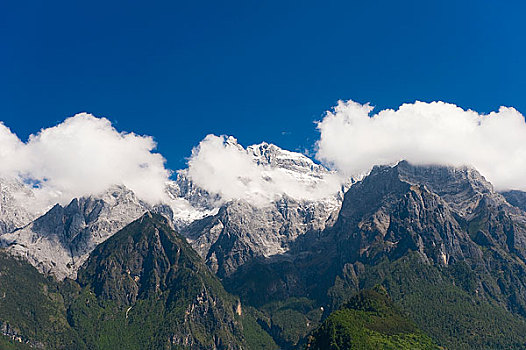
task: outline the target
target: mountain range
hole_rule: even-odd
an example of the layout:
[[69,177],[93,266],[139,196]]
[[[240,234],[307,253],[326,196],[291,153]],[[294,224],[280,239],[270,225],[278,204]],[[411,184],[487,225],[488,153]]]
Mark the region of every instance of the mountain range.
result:
[[[4,348],[84,349],[272,349],[327,348],[328,338],[333,349],[352,348],[353,341],[371,349],[388,344],[394,348],[451,349],[525,349],[526,345],[526,193],[519,191],[497,192],[475,168],[438,165],[415,165],[404,161],[388,166],[375,166],[368,175],[355,179],[340,178],[337,186],[325,186],[338,175],[301,154],[287,151],[266,143],[243,148],[232,138],[225,140],[263,169],[261,183],[271,185],[282,175],[305,189],[332,188],[321,195],[304,196],[295,191],[257,194],[266,200],[256,201],[253,193],[235,198],[226,193],[205,188],[189,169],[180,170],[166,185],[166,201],[155,204],[145,202],[123,184],[116,184],[104,192],[36,208],[34,187],[18,179],[0,179],[0,323],[3,335],[0,342]],[[238,180],[246,184],[252,180],[239,173]]]

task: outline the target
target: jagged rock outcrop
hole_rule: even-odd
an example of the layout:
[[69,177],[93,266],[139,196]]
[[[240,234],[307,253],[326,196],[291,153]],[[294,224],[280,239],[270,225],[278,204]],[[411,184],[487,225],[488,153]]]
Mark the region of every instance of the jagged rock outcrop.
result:
[[[474,280],[470,285],[471,292],[495,300],[509,308],[525,314],[526,296],[525,261],[526,213],[510,204],[475,170],[467,167],[460,168],[440,166],[416,166],[404,161],[394,166],[375,167],[367,177],[355,184],[347,191],[336,223],[323,231],[304,235],[292,243],[288,254],[275,255],[274,259],[259,259],[253,266],[248,265],[225,280],[227,287],[252,301],[281,299],[292,296],[308,296],[325,301],[324,292],[333,284],[337,276],[343,277],[350,290],[360,290],[361,277],[368,268],[386,260],[391,261],[416,253],[422,263],[443,268],[465,264]],[[503,266],[510,272],[502,275]],[[246,281],[243,286],[238,280]]]
[[395,258],[404,254],[409,250],[418,251],[425,261],[446,265],[468,259],[479,260],[483,255],[481,246],[492,246],[517,255],[523,260],[526,256],[526,217],[522,211],[511,205],[474,169],[437,166],[414,166],[406,162],[401,162],[395,166],[374,167],[369,176],[352,187],[346,194],[338,220],[332,232],[337,232],[335,239],[348,243],[341,245],[340,253],[345,261],[355,261],[372,262],[384,256]]
[[[401,161],[398,165],[375,167],[367,177],[356,183],[347,191],[336,222],[321,232],[309,233],[300,236],[291,244],[287,253],[246,263],[222,280],[227,289],[241,296],[243,301],[259,307],[274,301],[300,297],[312,299],[329,310],[340,307],[349,295],[377,283],[385,285],[422,328],[449,348],[456,349],[507,346],[521,346],[525,339],[512,334],[525,328],[523,318],[526,310],[525,215],[523,211],[507,202],[476,170],[466,167],[420,166]],[[487,328],[489,336],[469,338],[478,326],[465,320],[474,318],[486,325],[493,317],[498,319],[499,325]],[[441,311],[435,314],[428,311],[439,307]],[[456,334],[462,334],[460,342]]]
[[176,177],[176,180],[168,183],[167,186],[167,193],[174,199],[181,198],[187,201],[194,208],[205,210],[213,210],[220,206],[221,199],[219,195],[210,193],[196,185],[188,176],[188,169],[178,170]]
[[372,270],[380,278],[378,266],[417,255],[420,263],[437,269],[435,273],[436,283],[454,283],[479,299],[498,304],[517,314],[526,315],[526,215],[523,211],[509,203],[474,169],[439,166],[414,166],[404,161],[393,167],[375,167],[369,176],[352,187],[346,194],[337,223],[327,233],[325,238],[339,244],[333,256],[340,262],[335,268],[337,278],[344,282],[338,288],[357,290],[363,286],[365,275],[370,281]]
[[315,177],[321,179],[330,172],[324,166],[315,163],[308,157],[300,153],[285,150],[275,145],[264,142],[262,143],[246,147],[246,152],[253,158],[256,164],[269,166],[272,168],[281,168],[299,174],[303,174],[311,177]]
[[524,211],[526,211],[526,192],[517,190],[514,190],[510,191],[506,191],[501,193],[506,199],[509,203],[523,210]]
[[[154,208],[138,199],[133,192],[123,186],[115,186],[100,196],[92,196],[73,200],[65,207],[57,204],[45,214],[26,226],[0,237],[0,244],[6,248],[11,254],[23,257],[42,272],[54,274],[59,279],[66,277],[74,278],[78,269],[84,262],[95,247],[129,223]],[[168,210],[162,206],[159,210]]]
[[258,258],[268,258],[274,256],[286,254],[294,240],[308,232],[318,233],[333,223],[337,209],[335,202],[327,201],[312,202],[308,201],[298,201],[288,197],[284,197],[268,206],[256,206],[242,200],[230,202],[222,207],[217,214],[194,222],[182,231],[192,245],[206,261],[207,265],[221,277],[226,277],[236,271],[238,267],[249,261]]

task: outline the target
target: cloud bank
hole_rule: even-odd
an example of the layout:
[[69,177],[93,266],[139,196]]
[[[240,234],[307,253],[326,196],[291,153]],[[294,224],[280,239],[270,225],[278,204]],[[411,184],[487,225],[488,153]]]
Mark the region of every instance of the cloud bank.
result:
[[341,188],[342,178],[337,174],[329,172],[313,163],[309,158],[300,154],[282,150],[274,146],[277,152],[276,157],[295,160],[297,164],[303,164],[308,170],[311,165],[320,172],[309,172],[301,170],[301,166],[297,168],[293,167],[288,168],[272,166],[265,163],[265,157],[258,158],[238,144],[236,140],[232,137],[209,135],[193,150],[192,155],[188,162],[188,175],[194,183],[209,192],[219,194],[223,200],[244,199],[256,204],[263,205],[282,196],[287,195],[296,199],[317,200],[336,194]]
[[498,190],[517,189],[526,190],[526,123],[523,115],[513,108],[500,107],[499,111],[484,115],[471,110],[465,110],[455,105],[442,102],[404,104],[397,110],[387,109],[371,115],[373,108],[368,104],[363,105],[349,100],[341,102],[318,123],[320,138],[317,144],[316,158],[326,164],[347,175],[363,174],[378,164],[391,164],[403,159],[418,164],[466,165],[476,167]]
[[[285,195],[301,200],[317,200],[330,197],[339,192],[345,178],[366,173],[376,164],[392,164],[402,159],[418,164],[470,165],[477,169],[500,190],[515,189],[526,190],[526,121],[516,109],[501,107],[498,111],[485,115],[442,102],[404,104],[396,110],[387,109],[372,115],[373,107],[351,101],[340,101],[317,125],[321,137],[316,144],[316,158],[336,172],[330,172],[303,155],[282,150],[275,146],[265,144],[243,148],[231,137],[209,135],[193,150],[188,162],[188,176],[198,186],[211,193],[219,194],[223,200],[244,199],[256,204],[266,204]],[[46,206],[58,202],[64,204],[75,197],[99,194],[113,185],[124,185],[136,193],[138,197],[150,203],[169,202],[165,190],[171,174],[165,167],[165,159],[155,151],[156,144],[152,137],[117,131],[107,119],[80,113],[54,127],[43,129],[24,143],[0,121],[0,177],[18,178],[34,185],[35,205]],[[271,146],[274,153],[263,154]]]
[[57,126],[41,130],[38,134],[30,136],[28,142],[24,143],[2,123],[0,123],[0,177],[17,177],[36,185],[35,192],[39,198],[49,201],[48,205],[57,202],[64,203],[75,197],[101,193],[113,185],[124,185],[134,191],[138,197],[153,204],[163,199],[165,195],[165,184],[171,174],[164,166],[165,160],[160,154],[152,152],[157,147],[152,137],[117,131],[108,119],[95,117],[89,114],[81,113],[67,119]]

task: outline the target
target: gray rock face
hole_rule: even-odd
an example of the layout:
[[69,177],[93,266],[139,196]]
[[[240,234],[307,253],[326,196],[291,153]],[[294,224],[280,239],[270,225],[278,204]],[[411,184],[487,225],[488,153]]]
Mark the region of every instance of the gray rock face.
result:
[[367,178],[353,186],[346,194],[337,226],[340,238],[352,243],[347,249],[350,260],[373,260],[385,255],[399,255],[410,249],[420,252],[424,260],[446,265],[452,262],[461,261],[468,257],[475,259],[482,256],[480,245],[475,242],[491,244],[507,251],[517,253],[524,259],[526,230],[524,225],[526,218],[521,211],[509,204],[502,195],[495,192],[490,184],[475,169],[438,166],[413,166],[406,162],[401,162],[394,167],[375,167]]
[[168,183],[167,188],[168,194],[173,198],[181,198],[187,200],[192,207],[203,210],[212,210],[218,207],[221,199],[219,195],[210,193],[194,184],[188,176],[188,169],[184,169],[177,172],[176,181]]
[[506,199],[509,203],[523,210],[524,211],[526,211],[526,192],[517,190],[511,190],[513,191],[508,191],[500,193],[506,198]]
[[92,250],[100,243],[132,221],[136,219],[149,210],[155,209],[138,199],[133,192],[122,186],[116,186],[99,197],[90,197],[72,200],[66,208],[57,204],[45,214],[26,226],[0,237],[0,242],[12,254],[25,258],[42,272],[54,274],[59,279],[66,277],[74,278],[78,269],[84,262]]
[[496,206],[504,204],[504,198],[495,193],[492,185],[476,170],[472,168],[466,167],[430,166],[413,166],[404,160],[395,167],[401,180],[412,184],[425,185],[429,190],[442,198],[452,209],[462,216],[470,216],[473,212],[481,198],[491,199]]
[[227,204],[220,209],[217,215],[196,221],[182,231],[193,247],[205,260],[208,266],[221,277],[229,276],[240,266],[247,262],[260,257],[269,257],[286,254],[293,242],[299,237],[308,232],[320,232],[333,223],[338,207],[338,200],[321,202],[298,201],[288,197],[284,197],[271,205],[262,207],[255,206],[245,201],[234,201]]
[[293,172],[300,173],[307,173],[312,176],[316,176],[321,178],[329,172],[326,168],[321,165],[315,163],[308,157],[300,153],[284,150],[275,145],[264,142],[263,143],[247,147],[246,152],[253,157],[256,164],[263,165],[267,165],[274,168],[279,168],[286,169]]
[[[361,261],[374,262],[384,256],[397,258],[412,250],[417,251],[421,254],[424,261],[447,265],[453,259],[461,260],[466,255],[470,256],[478,253],[469,243],[468,233],[462,230],[457,213],[466,212],[472,209],[471,200],[475,199],[475,191],[468,180],[463,184],[451,180],[451,172],[458,170],[441,167],[413,167],[403,162],[394,167],[377,167],[372,170],[371,174],[362,181],[354,185],[346,194],[336,229],[338,238],[348,244],[341,252],[344,261]],[[438,188],[449,202],[431,189]],[[460,178],[465,178],[466,173],[459,171]]]

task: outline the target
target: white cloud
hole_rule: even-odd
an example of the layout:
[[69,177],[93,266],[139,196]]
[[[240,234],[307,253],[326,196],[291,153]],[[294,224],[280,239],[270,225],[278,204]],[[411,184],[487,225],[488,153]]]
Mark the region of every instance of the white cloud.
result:
[[0,121],[0,175],[9,176],[16,174],[16,169],[20,167],[21,158],[14,156],[18,154],[23,146],[23,144],[13,132]]
[[484,115],[443,102],[403,104],[398,110],[387,109],[371,116],[373,108],[367,104],[363,105],[352,101],[340,101],[333,111],[328,112],[322,121],[317,124],[321,134],[317,146],[316,158],[347,175],[355,175],[369,171],[372,166],[378,164],[391,164],[403,159],[419,164],[469,165],[475,167],[499,190],[512,189],[526,190],[526,123],[524,117],[514,108],[501,107],[499,111]]
[[86,113],[81,113],[67,119],[57,126],[41,130],[38,134],[30,136],[28,142],[24,143],[4,125],[0,123],[0,176],[9,177],[16,176],[39,183],[41,188],[34,190],[37,195],[46,199],[49,203],[58,202],[64,203],[75,197],[93,194],[99,194],[115,184],[123,184],[135,192],[139,198],[152,203],[162,200],[165,195],[165,184],[170,174],[164,166],[164,159],[159,153],[152,153],[157,145],[151,137],[119,132],[112,126],[110,121],[104,118],[98,118]]
[[[285,194],[297,199],[315,200],[329,197],[340,191],[343,177],[359,175],[367,172],[375,164],[391,164],[403,159],[420,164],[472,165],[499,189],[526,189],[526,123],[523,116],[515,109],[502,107],[496,112],[485,115],[442,102],[404,104],[397,110],[385,110],[373,115],[371,106],[349,101],[341,102],[318,123],[320,138],[317,144],[316,158],[339,172],[333,173],[327,172],[304,155],[275,148],[274,163],[265,163],[265,157],[260,154],[265,147],[258,145],[244,149],[232,138],[209,135],[194,149],[188,163],[188,175],[196,185],[209,192],[219,194],[223,200],[245,199],[257,204],[267,203]],[[165,186],[171,172],[164,167],[164,158],[154,151],[157,143],[150,137],[116,131],[109,120],[83,113],[67,119],[55,127],[44,129],[23,142],[0,121],[0,177],[17,177],[39,183],[34,203],[43,206],[58,202],[64,204],[75,197],[101,193],[113,185],[123,184],[135,192],[138,197],[151,203],[168,200],[165,196]],[[311,166],[315,171],[303,171]],[[286,166],[289,161],[295,164]]]
[[[322,199],[337,193],[340,189],[342,180],[339,175],[322,170],[317,174],[303,172],[299,169],[292,167],[288,169],[257,162],[257,158],[238,144],[234,138],[221,136],[208,135],[193,151],[188,163],[188,175],[194,183],[211,193],[219,194],[223,200],[240,199],[248,200],[255,204],[264,204],[276,199],[284,194],[297,199]],[[296,159],[300,162],[304,161],[317,167],[312,161],[303,155],[277,149],[281,157]]]

